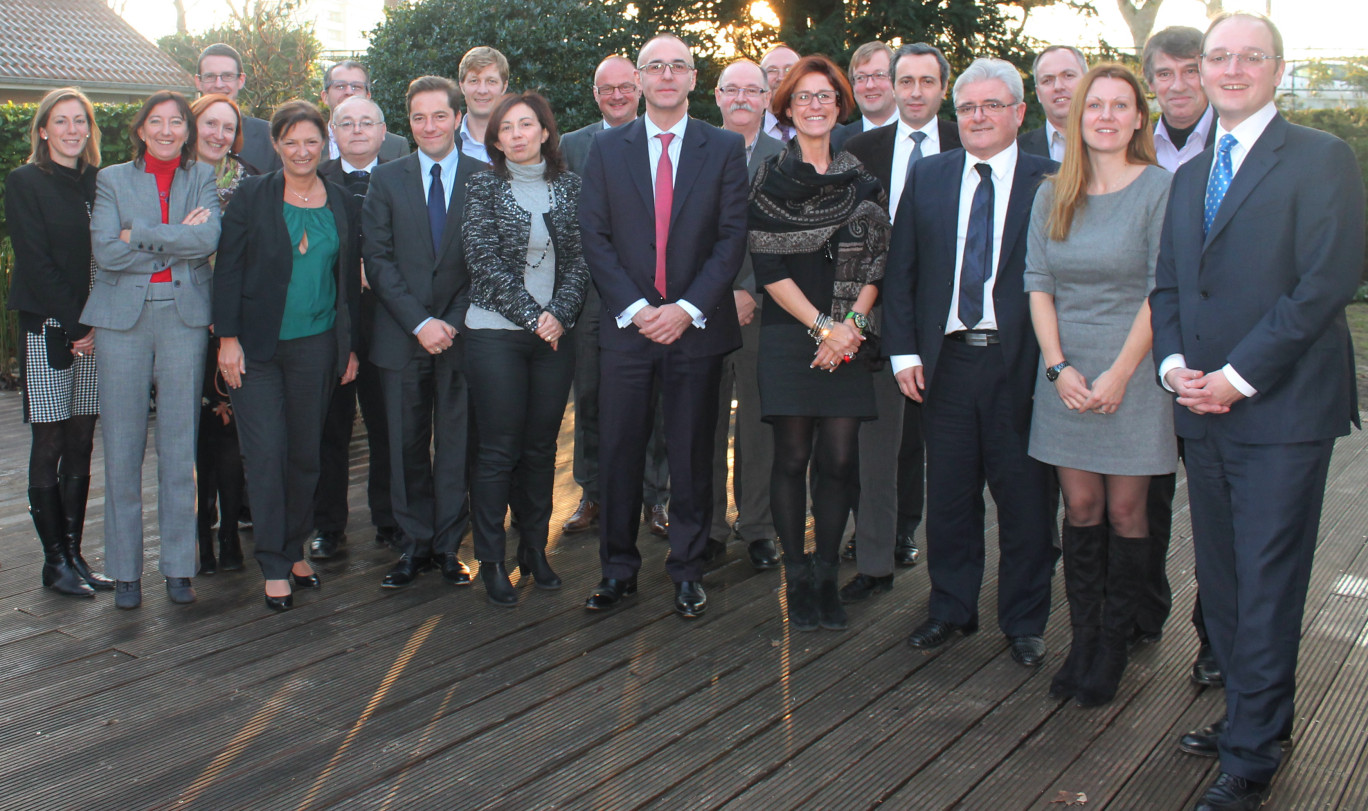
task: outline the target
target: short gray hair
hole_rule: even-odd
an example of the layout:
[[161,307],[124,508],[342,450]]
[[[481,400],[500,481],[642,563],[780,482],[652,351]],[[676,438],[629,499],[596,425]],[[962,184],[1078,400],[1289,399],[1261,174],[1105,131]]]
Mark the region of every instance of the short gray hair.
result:
[[357,95],[346,98],[335,108],[331,111],[329,126],[331,127],[331,119],[344,107],[353,103],[362,103],[369,104],[373,109],[378,118],[378,123],[385,123],[385,119],[383,111],[373,99]]
[[1039,77],[1038,70],[1039,63],[1045,56],[1054,51],[1065,50],[1073,54],[1077,60],[1081,69],[1080,73],[1083,74],[1089,70],[1088,60],[1081,50],[1073,46],[1061,45],[1051,45],[1042,50],[1035,58],[1032,65],[1032,76],[1038,81]]
[[954,104],[958,104],[960,92],[963,87],[970,84],[990,80],[998,80],[1003,82],[1008,89],[1014,103],[1024,102],[1024,83],[1018,70],[1010,63],[1004,60],[990,57],[981,57],[974,60],[968,68],[959,75],[954,84],[953,91]]

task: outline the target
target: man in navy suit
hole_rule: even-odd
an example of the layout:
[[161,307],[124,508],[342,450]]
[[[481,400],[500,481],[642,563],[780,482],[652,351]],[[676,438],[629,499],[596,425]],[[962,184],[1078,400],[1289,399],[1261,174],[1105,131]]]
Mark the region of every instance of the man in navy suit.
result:
[[676,587],[675,610],[685,617],[698,617],[707,607],[701,579],[712,508],[712,460],[722,356],[742,345],[732,286],[745,252],[747,191],[743,137],[688,117],[688,93],[695,85],[696,73],[689,48],[676,36],[665,34],[651,39],[638,55],[636,79],[646,100],[646,117],[594,136],[584,168],[580,212],[584,255],[602,300],[600,340],[600,462],[600,484],[603,501],[600,525],[603,580],[585,604],[590,611],[611,608],[635,592],[641,557],[636,547],[645,450],[651,428],[655,386],[663,392],[666,439],[672,491],[668,531],[671,550],[665,566]]
[[1182,737],[1179,747],[1188,753],[1220,757],[1221,773],[1197,805],[1198,809],[1257,809],[1265,799],[1293,725],[1296,665],[1305,603],[1332,445],[1358,421],[1354,358],[1344,308],[1356,290],[1363,264],[1365,203],[1359,168],[1348,145],[1331,135],[1290,124],[1279,115],[1273,100],[1284,66],[1281,35],[1269,20],[1249,13],[1231,13],[1213,20],[1203,41],[1201,82],[1218,115],[1216,145],[1177,170],[1168,206],[1151,300],[1155,360],[1164,386],[1176,394],[1175,430],[1184,439],[1196,562],[1207,632],[1226,681],[1226,717]]
[[1020,74],[1005,60],[977,58],[954,83],[954,99],[963,147],[916,161],[898,204],[883,291],[886,348],[902,393],[923,405],[927,454],[927,557],[931,586],[928,617],[908,638],[909,645],[927,650],[944,644],[954,633],[972,633],[978,628],[978,601],[985,563],[983,486],[986,480],[997,506],[999,531],[998,622],[1018,663],[1032,668],[1042,663],[1053,561],[1045,466],[1026,454],[1034,384],[1040,360],[1023,283],[1029,217],[1037,187],[1054,162],[1020,152],[1015,139],[1025,112]]
[[1062,162],[1065,150],[1064,132],[1075,86],[1088,71],[1087,60],[1081,51],[1071,46],[1053,45],[1041,51],[1035,58],[1032,69],[1036,87],[1036,94],[1047,120],[1043,125],[1020,136],[1019,145],[1024,152]]

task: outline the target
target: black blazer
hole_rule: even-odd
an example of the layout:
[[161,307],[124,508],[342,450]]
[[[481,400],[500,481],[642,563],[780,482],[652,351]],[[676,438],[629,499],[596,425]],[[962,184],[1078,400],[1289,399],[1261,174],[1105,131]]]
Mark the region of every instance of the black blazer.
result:
[[255,117],[243,116],[242,121],[243,147],[238,157],[246,164],[252,174],[264,174],[281,168],[281,162],[272,145],[269,122]]
[[[869,172],[881,182],[887,193],[891,188],[891,175],[893,155],[898,126],[894,123],[850,138],[844,148],[861,161]],[[937,124],[940,152],[947,152],[962,146],[957,125],[954,121],[939,119]],[[889,199],[890,214],[895,212],[898,201]],[[833,149],[836,144],[833,137]]]
[[[927,388],[933,387],[938,356],[943,344],[954,288],[960,190],[967,153],[961,148],[919,160],[904,191],[898,217],[894,223],[887,268],[883,284],[884,353],[889,356],[919,354],[924,365]],[[1030,317],[1024,278],[1028,227],[1035,194],[1044,175],[1057,170],[1057,163],[1025,153],[1019,153],[1006,215],[992,299],[1008,375],[1005,395],[1011,398],[1019,431],[1028,431],[1039,351]]]
[[[644,118],[594,135],[585,165],[579,211],[584,255],[603,304],[603,318],[612,319],[640,298],[655,306],[684,299],[699,309],[707,322],[706,330],[689,327],[673,345],[692,358],[724,354],[742,345],[732,288],[746,249],[748,188],[743,137],[690,117],[682,141],[674,189],[667,267],[668,294],[663,299],[655,288],[654,197]],[[609,322],[600,331],[599,346],[622,351],[638,351],[650,343],[633,324],[621,329]]]
[[1343,141],[1327,133],[1295,125],[1277,115],[1246,155],[1206,236],[1202,234],[1206,187],[1216,150],[1209,149],[1180,167],[1174,178],[1165,219],[1151,305],[1156,367],[1171,354],[1182,353],[1189,368],[1213,372],[1228,363],[1259,393],[1234,405],[1226,415],[1199,415],[1175,404],[1175,430],[1181,437],[1199,438],[1215,420],[1232,440],[1251,444],[1313,441],[1344,435],[1358,418],[1354,355],[1344,310],[1358,286],[1364,255],[1364,191],[1354,154]]
[[[281,170],[243,179],[223,215],[220,243],[213,275],[213,308],[215,336],[238,338],[247,359],[259,362],[270,360],[274,355],[283,318],[286,294],[292,272],[294,251],[283,214],[284,177]],[[350,353],[357,350],[359,267],[354,224],[355,210],[351,196],[344,189],[325,181],[329,208],[333,215],[339,242],[336,270],[336,315],[334,330],[338,346],[336,375],[342,375]]]
[[59,166],[47,171],[34,164],[25,164],[10,172],[5,187],[5,214],[14,254],[14,266],[10,274],[9,309],[20,311],[21,326],[28,332],[38,332],[47,318],[55,318],[73,340],[83,338],[92,328],[80,323],[79,318],[89,295],[91,268],[90,210],[95,198],[97,168],[85,164],[77,176]]
[[1018,138],[1019,149],[1025,153],[1049,159],[1050,155],[1045,125],[1022,134]]

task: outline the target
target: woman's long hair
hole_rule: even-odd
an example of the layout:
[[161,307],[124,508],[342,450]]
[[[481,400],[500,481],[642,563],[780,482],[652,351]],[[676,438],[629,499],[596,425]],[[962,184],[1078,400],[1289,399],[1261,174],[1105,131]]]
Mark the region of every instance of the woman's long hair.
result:
[[[1120,79],[1130,85],[1135,98],[1136,111],[1147,110],[1145,95],[1138,79],[1127,67],[1118,63],[1103,63],[1091,69],[1080,81],[1074,92],[1067,120],[1065,136],[1067,147],[1060,170],[1053,176],[1054,193],[1049,222],[1049,239],[1056,241],[1067,240],[1076,212],[1086,205],[1088,187],[1093,178],[1089,150],[1082,136],[1082,121],[1090,88],[1100,78]],[[1156,159],[1152,131],[1146,114],[1144,124],[1132,133],[1127,149],[1127,162],[1134,165],[1156,164]]]

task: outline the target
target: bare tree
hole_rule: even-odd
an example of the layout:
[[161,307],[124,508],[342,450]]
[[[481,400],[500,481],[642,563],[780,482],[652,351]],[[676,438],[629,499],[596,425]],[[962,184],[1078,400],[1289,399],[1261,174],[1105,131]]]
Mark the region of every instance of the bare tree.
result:
[[176,12],[176,30],[178,34],[187,34],[188,30],[184,0],[173,0],[173,4]]
[[1224,0],[1197,0],[1204,4],[1208,18],[1214,18],[1224,11]]
[[[1154,26],[1156,15],[1164,0],[1117,0],[1117,5],[1131,33],[1137,55],[1141,52]],[[1202,0],[1219,4],[1222,0]]]

